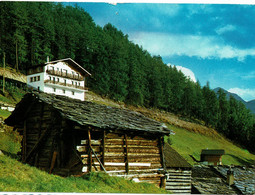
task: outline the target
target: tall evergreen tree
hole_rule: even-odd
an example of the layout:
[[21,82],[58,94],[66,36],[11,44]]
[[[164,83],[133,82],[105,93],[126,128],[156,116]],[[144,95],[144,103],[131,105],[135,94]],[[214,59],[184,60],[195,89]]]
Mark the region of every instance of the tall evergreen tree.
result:
[[227,100],[226,95],[222,89],[219,89],[217,93],[218,97],[219,106],[218,117],[217,127],[216,127],[219,131],[220,132],[224,133],[226,135],[230,134],[229,133],[228,125],[229,115],[229,105]]
[[203,119],[205,121],[206,125],[211,125],[212,127],[216,127],[218,118],[218,104],[217,97],[215,93],[215,92],[210,89],[209,82],[207,82],[206,86],[203,87],[202,92],[203,90],[203,95],[205,102],[205,107]]

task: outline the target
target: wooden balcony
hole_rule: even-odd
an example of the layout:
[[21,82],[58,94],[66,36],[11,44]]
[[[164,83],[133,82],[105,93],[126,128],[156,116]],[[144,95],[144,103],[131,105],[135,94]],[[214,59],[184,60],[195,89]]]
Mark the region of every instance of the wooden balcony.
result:
[[81,81],[85,80],[84,79],[84,77],[80,75],[76,75],[68,73],[62,71],[52,70],[46,70],[46,74],[47,72],[48,74],[62,77],[71,79]]
[[75,88],[83,90],[88,90],[88,88],[82,86],[74,85],[66,83],[59,82],[51,80],[47,79],[49,80],[45,80],[44,83],[46,83],[58,85],[64,86],[72,88]]

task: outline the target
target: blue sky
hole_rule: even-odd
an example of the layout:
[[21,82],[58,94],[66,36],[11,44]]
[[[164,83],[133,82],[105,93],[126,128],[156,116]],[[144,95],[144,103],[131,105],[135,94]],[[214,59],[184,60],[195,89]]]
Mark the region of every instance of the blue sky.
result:
[[[95,23],[103,27],[105,24],[110,23],[129,36],[129,40],[140,45],[146,50],[153,55],[160,55],[166,64],[172,64],[182,66],[193,71],[197,80],[199,80],[203,87],[208,80],[211,88],[221,87],[232,92],[236,93],[241,96],[244,100],[249,101],[255,99],[255,5],[242,5],[238,4],[234,5],[208,4],[178,4],[130,3],[113,5],[105,3],[79,3],[77,4],[91,15]],[[72,3],[65,3],[71,5]]]

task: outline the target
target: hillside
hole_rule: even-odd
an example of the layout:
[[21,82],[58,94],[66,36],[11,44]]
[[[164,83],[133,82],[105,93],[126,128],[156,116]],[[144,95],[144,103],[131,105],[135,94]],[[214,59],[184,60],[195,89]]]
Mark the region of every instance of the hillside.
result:
[[18,72],[9,66],[8,65],[5,69],[2,67],[0,67],[0,76],[2,77],[4,74],[5,78],[11,79],[24,83],[26,83],[26,76],[20,72]]
[[[105,105],[114,107],[123,108],[127,108],[132,110],[143,114],[148,117],[152,118],[158,121],[163,122],[168,125],[170,129],[174,130],[177,134],[165,138],[165,141],[169,142],[190,164],[196,164],[195,160],[200,160],[200,154],[201,150],[206,148],[213,149],[223,149],[226,151],[226,155],[223,158],[223,163],[228,165],[233,164],[237,165],[250,164],[255,164],[255,155],[251,154],[247,150],[243,149],[229,140],[212,128],[209,128],[204,125],[203,122],[196,120],[191,120],[187,118],[184,118],[174,114],[156,109],[149,109],[127,105],[123,103],[114,101],[103,97],[91,91],[86,94],[86,100]],[[8,111],[5,118],[11,113]],[[0,150],[3,149],[0,143]]]
[[59,176],[51,175],[38,169],[34,167],[31,167],[20,162],[5,155],[0,154],[0,192],[65,192],[88,193],[152,193],[156,194],[161,193],[167,193],[166,191],[159,188],[151,184],[141,183],[135,183],[135,182],[123,179],[124,178],[111,177],[103,173],[92,173],[88,175],[80,177],[70,177],[64,178]]
[[222,161],[224,165],[242,165],[255,164],[255,155],[246,150],[239,146],[229,140],[212,128],[205,127],[202,122],[197,120],[192,120],[185,118],[163,111],[156,109],[149,109],[138,107],[130,106],[104,98],[90,91],[87,95],[87,100],[93,102],[110,106],[122,108],[126,107],[134,111],[142,113],[146,116],[165,123],[169,126],[170,129],[174,130],[175,134],[169,137],[165,137],[165,141],[170,143],[175,150],[178,151],[191,165],[197,164],[196,160],[199,161],[200,159],[200,154],[202,149],[224,149],[226,153],[223,157]]

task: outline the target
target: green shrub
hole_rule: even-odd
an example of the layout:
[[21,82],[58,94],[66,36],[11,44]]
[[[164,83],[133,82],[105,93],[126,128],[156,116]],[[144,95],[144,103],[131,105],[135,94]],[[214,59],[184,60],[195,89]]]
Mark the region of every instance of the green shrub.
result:
[[12,128],[4,125],[0,125],[0,129],[4,131],[2,132],[0,132],[0,150],[2,150],[9,153],[16,154],[20,151],[21,145],[20,141],[21,143],[22,138],[18,133],[18,132],[12,130]]

